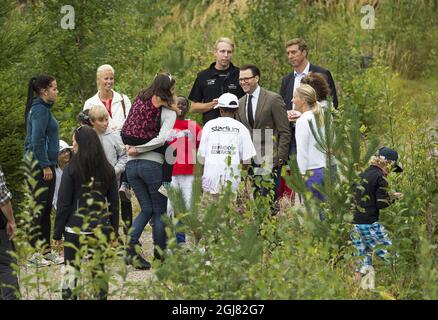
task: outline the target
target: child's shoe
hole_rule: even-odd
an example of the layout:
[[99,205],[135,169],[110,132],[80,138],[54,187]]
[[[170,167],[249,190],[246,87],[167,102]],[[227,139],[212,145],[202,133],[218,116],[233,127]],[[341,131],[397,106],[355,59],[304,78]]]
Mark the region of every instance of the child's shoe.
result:
[[119,190],[119,194],[121,201],[128,202],[132,201],[131,200],[131,192],[128,185],[124,183],[123,182]]
[[168,197],[168,191],[170,188],[170,182],[163,182],[159,189],[158,188],[158,192],[160,192],[163,196]]

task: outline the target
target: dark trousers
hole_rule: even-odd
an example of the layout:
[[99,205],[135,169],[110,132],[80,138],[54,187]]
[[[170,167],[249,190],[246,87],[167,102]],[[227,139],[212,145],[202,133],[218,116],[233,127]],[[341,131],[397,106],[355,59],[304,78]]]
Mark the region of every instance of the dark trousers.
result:
[[[254,189],[254,197],[263,196],[261,197],[266,197],[272,189],[274,192],[274,196],[272,206],[277,201],[280,187],[281,166],[277,166],[273,168],[271,174],[263,176],[258,176],[254,174],[254,168],[259,167],[253,163],[251,167],[249,168],[248,173],[251,178],[253,182]],[[272,188],[264,187],[259,186],[255,183],[257,179],[264,181],[268,180],[272,182],[274,186]]]
[[[166,161],[166,151],[167,149],[170,145],[166,142],[163,146],[153,150],[153,151],[163,154],[165,158],[162,167],[162,181],[170,183],[172,179],[172,175],[174,163],[174,161],[171,163]],[[176,159],[177,150],[175,148],[173,152],[173,157]]]
[[7,236],[6,229],[0,229],[0,300],[15,300],[19,299],[19,290],[18,279],[13,270],[11,264],[16,264],[17,262],[15,258],[8,251],[14,251],[15,249],[12,241],[9,240]]
[[[92,277],[94,282],[93,286],[96,291],[94,297],[100,300],[106,300],[107,298],[109,287],[108,281],[104,273],[105,271],[104,264],[100,263],[95,266],[95,270],[92,271]],[[64,233],[65,239],[65,243],[69,243],[70,245],[64,245],[64,264],[69,265],[74,267],[79,274],[80,270],[80,265],[75,265],[75,256],[77,252],[71,245],[72,245],[79,249],[80,247],[79,235],[67,232]],[[67,288],[69,289],[62,288],[62,298],[66,300],[74,299],[74,300],[78,299],[77,294],[73,292],[74,288]],[[93,256],[101,248],[90,245],[89,249],[89,253]],[[75,279],[75,288],[77,283],[77,279]],[[94,237],[92,234],[86,237]]]
[[[133,218],[132,207],[132,202],[130,201],[120,201],[121,209],[121,217],[124,224],[123,229],[125,234],[127,235],[129,229],[132,225]],[[121,185],[124,182],[128,183],[126,172],[121,173],[120,181]]]
[[56,175],[53,165],[51,168],[53,175],[53,179],[49,181],[43,180],[43,171],[44,170],[40,169],[36,178],[37,183],[34,191],[33,189],[34,195],[38,189],[45,189],[42,193],[35,197],[36,203],[42,206],[41,210],[38,214],[33,217],[33,226],[34,230],[31,235],[30,242],[33,247],[35,247],[38,240],[44,241],[44,246],[48,246],[50,249],[51,240],[50,242],[51,228],[51,221],[50,217],[52,209],[52,205],[55,188],[56,180]]

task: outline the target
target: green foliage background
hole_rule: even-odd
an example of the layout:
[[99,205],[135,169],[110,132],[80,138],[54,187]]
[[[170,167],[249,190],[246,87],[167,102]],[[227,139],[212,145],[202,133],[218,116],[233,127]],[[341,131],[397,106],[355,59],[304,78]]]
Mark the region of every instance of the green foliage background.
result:
[[[218,36],[229,36],[236,44],[233,62],[237,65],[252,62],[261,68],[261,85],[278,93],[281,78],[290,71],[284,50],[285,41],[294,37],[304,37],[310,46],[310,62],[332,70],[340,98],[339,127],[350,131],[352,138],[336,149],[337,155],[345,159],[345,176],[352,181],[359,170],[363,168],[367,157],[363,155],[372,145],[372,137],[378,137],[379,144],[385,144],[398,149],[406,172],[392,182],[393,188],[405,193],[405,200],[385,211],[382,219],[394,237],[394,241],[402,256],[401,272],[397,277],[385,272],[385,288],[377,297],[413,298],[437,298],[437,153],[437,132],[438,78],[435,71],[438,67],[438,0],[411,0],[375,1],[376,28],[372,30],[361,29],[361,8],[368,1],[337,1],[189,0],[69,1],[75,10],[75,30],[63,30],[59,24],[63,16],[59,1],[0,0],[0,89],[3,94],[0,100],[0,163],[18,204],[22,198],[23,172],[20,168],[25,133],[23,116],[28,78],[36,74],[47,73],[56,77],[61,93],[53,111],[60,123],[62,139],[71,141],[72,128],[76,125],[75,116],[82,108],[84,101],[96,92],[95,71],[100,64],[109,63],[116,69],[115,89],[126,94],[132,99],[159,71],[169,71],[177,78],[177,94],[188,95],[197,73],[213,62],[212,47]],[[236,222],[216,221],[214,226],[231,225],[241,238],[233,240],[243,245],[229,250],[231,243],[217,242],[212,235],[197,235],[218,254],[223,253],[215,269],[205,269],[202,254],[178,257],[180,263],[185,261],[193,265],[177,274],[172,274],[172,258],[159,276],[172,290],[157,286],[148,298],[376,298],[371,295],[361,295],[346,283],[345,266],[327,265],[327,261],[344,253],[339,248],[342,231],[329,237],[333,242],[312,239],[312,224],[300,224],[292,212],[265,225],[274,239],[259,244],[263,251],[253,251],[246,262],[240,263],[242,256],[239,250],[248,251],[244,244],[255,235],[251,226],[260,224],[242,217]],[[348,182],[337,193],[342,212],[348,212]],[[365,69],[361,67],[364,57],[372,56],[372,67]],[[259,212],[263,206],[247,203],[248,211]],[[356,112],[358,122],[341,116]],[[274,249],[277,239],[279,235],[285,245]],[[293,284],[295,294],[282,284],[286,282]],[[253,262],[259,254],[264,258],[261,265]],[[260,267],[266,268],[267,277],[260,277]],[[200,120],[199,114],[189,114],[193,119]],[[197,233],[207,225],[198,224]],[[200,274],[205,276],[184,282]],[[224,275],[222,268],[233,271]],[[340,228],[346,225],[338,218]],[[321,234],[331,234],[332,228]],[[297,241],[298,233],[304,236]],[[234,213],[225,208],[223,212]]]

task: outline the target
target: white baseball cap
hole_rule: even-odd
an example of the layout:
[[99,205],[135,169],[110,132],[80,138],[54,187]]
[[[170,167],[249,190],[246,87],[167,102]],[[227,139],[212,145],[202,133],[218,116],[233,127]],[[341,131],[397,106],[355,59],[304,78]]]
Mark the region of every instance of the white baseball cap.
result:
[[221,107],[232,108],[237,108],[239,107],[238,100],[237,96],[231,93],[223,93],[218,99],[218,104],[213,108],[216,109]]
[[71,151],[72,147],[73,146],[69,146],[64,140],[59,140],[59,152],[61,152],[66,149],[70,149]]

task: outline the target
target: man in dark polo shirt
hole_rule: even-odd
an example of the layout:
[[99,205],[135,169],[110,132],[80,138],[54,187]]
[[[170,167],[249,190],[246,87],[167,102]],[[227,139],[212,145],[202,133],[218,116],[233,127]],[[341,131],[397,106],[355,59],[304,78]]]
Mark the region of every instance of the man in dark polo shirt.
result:
[[191,108],[191,112],[203,113],[203,126],[210,120],[220,117],[219,109],[214,109],[217,103],[218,97],[227,92],[234,94],[240,99],[244,94],[239,82],[239,68],[235,67],[231,62],[234,47],[234,43],[228,38],[222,37],[216,41],[214,49],[214,55],[217,61],[211,64],[209,68],[199,72],[188,98],[192,101]]

